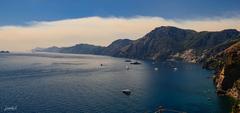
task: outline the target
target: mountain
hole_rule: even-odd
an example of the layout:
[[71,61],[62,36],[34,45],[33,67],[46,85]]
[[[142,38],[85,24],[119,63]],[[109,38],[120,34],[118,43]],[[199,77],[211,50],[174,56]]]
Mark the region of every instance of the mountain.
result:
[[205,68],[211,70],[217,70],[222,66],[219,64],[220,60],[223,64],[223,59],[224,61],[223,57],[221,58],[222,57],[218,57],[218,62],[214,61],[217,59],[213,57],[215,57],[226,49],[238,42],[240,42],[240,37],[239,35],[238,39],[226,41],[224,43],[216,45],[215,47],[211,48],[205,50],[205,56],[202,60],[201,58],[203,64],[203,68]]
[[188,40],[192,39],[197,32],[192,30],[180,29],[175,27],[165,26],[161,26],[163,27],[156,28],[149,33],[147,34],[143,37],[139,39],[134,41],[130,44],[124,47],[124,49],[122,49],[120,53],[125,55],[123,56],[125,57],[142,59],[153,59],[151,60],[165,59],[170,55],[180,51],[183,51],[184,49],[184,45]]
[[131,44],[132,42],[132,40],[126,39],[121,39],[117,40],[111,43],[109,46],[105,47],[102,53],[102,54],[112,56],[116,56],[121,57],[123,56],[121,52],[124,48],[125,47]]
[[197,62],[201,60],[204,56],[206,51],[210,48],[214,48],[215,47],[236,39],[238,39],[239,33],[240,35],[239,31],[232,29],[225,30],[216,32],[209,32],[205,31],[201,32],[197,32],[193,30],[176,28],[177,27],[165,26],[161,26],[163,27],[156,28],[150,32],[145,35],[145,36],[137,40],[131,41],[133,42],[129,44],[124,47],[123,47],[118,51],[118,55],[115,54],[115,56],[119,56],[124,57],[141,59],[162,60],[170,59],[172,58],[177,59],[181,59],[185,60],[189,62]]
[[49,52],[64,53],[79,54],[101,54],[102,52],[104,47],[98,46],[87,44],[77,44],[77,45],[69,47],[57,47],[55,46],[47,48],[36,48],[31,51],[35,52]]
[[47,48],[40,48],[38,47],[34,49],[32,49],[32,52],[56,52],[56,53],[60,52],[61,48],[54,46]]
[[97,46],[86,44],[78,44],[74,46],[70,47],[64,47],[62,48],[54,47],[38,50],[36,51],[55,52],[65,53],[84,54],[89,54],[106,55],[118,57],[123,57],[141,59],[159,60],[174,59],[181,59],[185,61],[194,63],[199,62],[212,52],[208,49],[215,48],[224,47],[223,45],[235,40],[239,38],[240,32],[234,29],[228,29],[220,31],[211,32],[207,31],[198,32],[193,30],[187,29],[181,29],[176,27],[168,26],[162,26],[157,28],[156,28],[141,38],[136,40],[122,39],[117,40],[113,42],[107,47]]
[[102,50],[103,52],[104,47],[98,46],[87,44],[77,44],[77,45],[70,47],[65,47],[61,48],[59,52],[62,53],[66,53],[81,54],[101,54]]
[[89,54],[106,55],[120,57],[120,52],[123,48],[133,42],[131,41],[133,40],[125,39],[120,39],[113,42],[108,46],[106,47],[98,46],[87,44],[78,44],[74,46],[68,47],[57,47],[55,46],[47,48],[36,48],[31,51],[35,52],[51,52],[64,53],[81,54]]
[[186,46],[186,48],[192,48],[200,50],[202,50],[206,49],[211,48],[226,41],[236,39],[236,38],[239,34],[239,31],[238,31],[234,29],[227,29],[229,30],[225,30],[218,32],[208,32],[206,31],[200,32],[191,40],[190,40]]

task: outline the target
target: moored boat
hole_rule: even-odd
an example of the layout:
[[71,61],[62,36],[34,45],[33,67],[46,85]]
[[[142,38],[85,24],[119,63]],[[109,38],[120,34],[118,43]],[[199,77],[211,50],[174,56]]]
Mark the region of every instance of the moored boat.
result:
[[122,93],[127,94],[125,95],[130,95],[131,94],[131,90],[127,89],[123,90],[122,89]]

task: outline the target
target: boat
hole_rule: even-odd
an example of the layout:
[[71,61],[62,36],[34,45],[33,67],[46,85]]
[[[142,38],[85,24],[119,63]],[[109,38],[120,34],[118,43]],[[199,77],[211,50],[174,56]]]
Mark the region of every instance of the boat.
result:
[[130,95],[131,94],[131,90],[127,89],[123,90],[122,89],[122,93],[127,94],[125,95]]
[[126,60],[124,61],[126,62],[133,62],[129,59],[128,59]]
[[128,65],[127,64],[125,68],[128,70],[130,69]]
[[208,101],[211,101],[211,99],[212,98],[208,97]]
[[153,112],[156,113],[163,113],[167,112],[172,113],[187,113],[185,112],[172,109],[168,109],[162,106],[159,106],[157,110],[158,111]]
[[175,67],[173,68],[175,72],[176,71],[179,69]]
[[138,65],[142,63],[136,61],[129,64]]

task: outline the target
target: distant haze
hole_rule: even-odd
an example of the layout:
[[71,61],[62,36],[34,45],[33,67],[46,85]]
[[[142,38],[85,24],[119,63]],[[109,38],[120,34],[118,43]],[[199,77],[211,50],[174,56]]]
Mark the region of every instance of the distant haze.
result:
[[202,19],[182,20],[166,19],[159,17],[147,17],[140,16],[136,17],[130,18],[106,17],[88,17],[82,18],[68,19],[53,21],[40,21],[32,22],[25,26],[4,26],[0,27],[0,50],[21,51],[28,51],[36,47],[62,46],[67,46],[74,45],[78,43],[86,43],[98,45],[106,46],[116,39],[123,38],[136,39],[140,38],[152,30],[156,27],[163,26],[174,26],[182,28],[191,29],[198,31],[217,31],[225,29],[235,29],[240,30],[240,17],[224,18],[206,18]]

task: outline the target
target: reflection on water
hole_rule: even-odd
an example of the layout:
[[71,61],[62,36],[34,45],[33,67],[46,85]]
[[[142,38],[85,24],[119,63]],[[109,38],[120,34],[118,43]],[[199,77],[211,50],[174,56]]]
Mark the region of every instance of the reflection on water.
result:
[[[84,113],[88,112],[93,113],[128,113],[151,112],[155,111],[160,106],[164,106],[165,108],[174,109],[191,113],[224,113],[228,111],[229,101],[225,98],[220,98],[216,96],[214,87],[211,79],[207,79],[211,73],[203,69],[198,65],[176,62],[164,62],[158,63],[144,62],[140,65],[131,65],[123,59],[104,56],[60,54],[51,54],[47,53],[29,54],[23,53],[21,54],[14,54],[0,55],[0,112],[9,112],[24,113],[39,112],[43,113],[68,112],[74,113],[77,112]],[[132,91],[130,96],[127,96],[122,93],[122,89],[129,89]],[[17,106],[15,110],[11,109]]]

